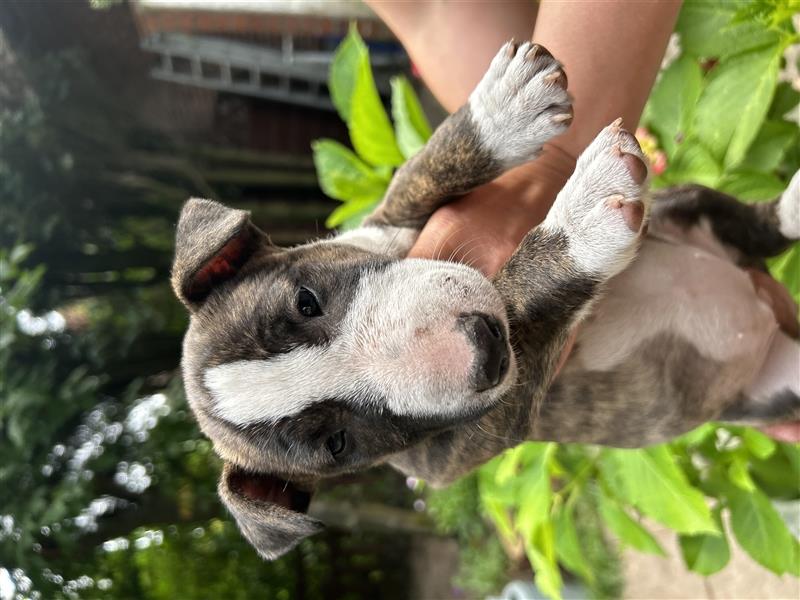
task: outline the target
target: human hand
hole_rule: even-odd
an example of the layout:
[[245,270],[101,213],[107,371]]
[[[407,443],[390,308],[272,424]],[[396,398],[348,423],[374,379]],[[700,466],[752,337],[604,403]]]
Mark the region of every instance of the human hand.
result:
[[430,258],[468,263],[490,278],[505,264],[526,234],[544,219],[555,198],[574,169],[575,161],[570,155],[554,146],[547,145],[544,153],[535,161],[513,169],[500,177],[436,211],[424,228],[408,256],[412,258]]

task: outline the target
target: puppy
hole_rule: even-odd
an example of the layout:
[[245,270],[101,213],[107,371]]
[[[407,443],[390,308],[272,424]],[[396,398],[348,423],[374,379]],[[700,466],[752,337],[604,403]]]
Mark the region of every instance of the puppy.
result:
[[[565,130],[572,117],[565,76],[558,62],[542,46],[505,44],[467,103],[439,127],[424,149],[397,171],[383,201],[359,230],[289,249],[275,247],[244,213],[204,199],[187,201],[178,223],[172,284],[192,316],[183,347],[182,369],[188,399],[201,427],[225,463],[218,491],[246,537],[264,558],[275,559],[322,526],[306,514],[317,481],[384,462],[440,486],[526,439],[636,447],[665,441],[713,418],[756,424],[800,417],[800,345],[779,331],[771,310],[741,266],[758,266],[800,237],[800,175],[778,201],[749,206],[695,185],[661,192],[651,199],[645,192],[647,171],[637,140],[616,122],[601,131],[582,156],[543,224],[531,231],[493,281],[465,265],[403,258],[435,209],[515,166],[535,158],[545,141]],[[582,321],[575,349],[554,381],[554,371],[570,329]]]

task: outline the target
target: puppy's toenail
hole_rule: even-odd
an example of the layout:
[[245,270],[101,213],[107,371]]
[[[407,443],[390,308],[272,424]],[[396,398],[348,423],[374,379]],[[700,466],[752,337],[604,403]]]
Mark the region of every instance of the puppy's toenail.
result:
[[632,178],[636,184],[641,184],[646,180],[648,172],[647,166],[645,164],[638,156],[628,153],[622,153],[622,159]]
[[611,127],[611,128],[614,133],[618,133],[620,130],[622,126],[623,120],[621,116],[614,121],[612,122]]
[[552,121],[556,123],[568,123],[572,121],[573,117],[572,113],[561,113],[563,114],[558,114],[552,117]]
[[568,84],[566,75],[563,70],[559,70],[549,74],[544,77],[544,79],[547,83],[551,83],[557,85],[563,89],[566,89]]
[[534,44],[530,48],[526,53],[525,58],[525,59],[529,61],[533,61],[537,56],[539,52],[539,46]]
[[537,55],[542,57],[545,58],[552,58],[552,54],[543,46],[537,44],[533,46],[537,49]]

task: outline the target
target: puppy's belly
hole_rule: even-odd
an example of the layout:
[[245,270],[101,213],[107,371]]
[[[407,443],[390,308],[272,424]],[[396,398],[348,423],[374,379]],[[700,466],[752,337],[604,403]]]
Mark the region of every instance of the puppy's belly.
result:
[[607,371],[623,367],[634,352],[650,339],[666,332],[694,346],[698,353],[723,367],[726,386],[732,393],[750,384],[760,370],[778,326],[769,305],[757,295],[749,276],[731,262],[700,248],[668,242],[650,237],[643,244],[638,258],[629,268],[611,281],[607,292],[594,308],[579,331],[576,348],[565,366],[565,370]]

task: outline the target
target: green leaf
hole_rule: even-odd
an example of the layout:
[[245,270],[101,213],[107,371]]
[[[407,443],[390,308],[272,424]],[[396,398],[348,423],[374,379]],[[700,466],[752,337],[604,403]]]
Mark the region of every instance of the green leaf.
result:
[[[781,455],[783,455],[793,471],[800,476],[800,444],[780,443],[778,446]],[[800,479],[796,479],[795,484],[799,492],[800,490]]]
[[742,436],[745,445],[750,452],[759,459],[766,459],[775,452],[777,445],[774,440],[757,430],[749,427],[744,429]]
[[715,510],[714,515],[716,523],[722,533],[718,535],[703,534],[690,536],[684,535],[679,536],[679,541],[684,561],[688,569],[705,576],[713,574],[724,568],[730,560],[730,551],[722,522],[720,517],[719,510]]
[[482,498],[482,503],[485,509],[494,523],[499,533],[508,541],[514,540],[515,536],[508,510],[502,503],[492,499]]
[[733,22],[733,18],[740,4],[729,0],[689,0],[684,3],[675,30],[680,33],[680,43],[682,51],[695,57],[716,57],[723,58],[753,49],[774,44],[780,39],[778,33],[770,30],[759,23],[749,22]]
[[350,119],[348,124],[351,141],[359,156],[372,165],[400,166],[405,160],[397,145],[393,129],[376,88],[367,56],[360,62],[352,98]]
[[371,165],[378,166],[399,166],[404,160],[397,145],[392,127],[383,105],[372,75],[368,50],[354,24],[334,55],[329,80],[332,100],[343,120],[347,123],[352,143],[359,156]]
[[702,89],[702,72],[695,57],[682,56],[662,72],[650,96],[645,110],[644,121],[658,135],[661,145],[669,158],[673,157],[681,140],[687,137],[687,132],[692,120],[693,113]]
[[522,445],[508,450],[499,457],[497,469],[495,473],[495,480],[498,485],[502,485],[509,481],[511,478],[516,476],[521,459],[524,446]]
[[12,264],[17,265],[21,264],[30,255],[34,248],[33,244],[17,244],[12,248],[9,259]]
[[782,82],[777,85],[771,107],[768,114],[770,119],[776,121],[782,121],[786,118],[786,114],[796,108],[800,102],[800,92],[794,90],[789,82]]
[[741,165],[747,169],[764,172],[771,172],[779,166],[786,152],[791,145],[797,143],[798,133],[798,124],[783,121],[766,120],[757,136],[750,147],[744,160]]
[[628,514],[616,501],[609,497],[605,493],[601,493],[599,500],[600,513],[606,525],[624,544],[632,547],[642,552],[665,556],[666,554],[661,546],[648,530],[632,518]]
[[716,187],[720,190],[744,201],[761,201],[775,199],[785,188],[785,184],[772,174],[740,169],[724,174]]
[[388,184],[389,180],[368,166],[346,147],[333,140],[323,139],[312,142],[313,157],[320,186],[325,194],[333,198],[343,201],[373,202],[383,197]]
[[791,563],[787,572],[796,577],[800,577],[800,541],[793,537],[793,555]]
[[775,89],[781,57],[781,46],[773,45],[736,56],[721,64],[713,71],[711,79],[700,97],[694,116],[693,131],[715,159],[729,169],[735,167],[743,160],[748,148],[760,129],[768,110]]
[[773,276],[785,285],[796,302],[800,303],[800,277],[796,274],[800,273],[800,243],[795,243],[785,252],[779,256],[768,260],[767,263],[770,271]]
[[573,511],[563,506],[554,519],[556,553],[560,561],[572,572],[588,582],[590,586],[594,584],[595,577],[590,564],[584,554],[575,523]]
[[346,203],[336,209],[330,214],[326,220],[326,226],[330,229],[336,228],[343,225],[342,229],[347,230],[358,227],[365,217],[370,213],[377,203],[377,200],[355,200]]
[[348,34],[336,50],[331,65],[329,76],[329,88],[332,101],[343,121],[348,124],[350,119],[352,99],[360,66],[366,59],[368,63],[368,51],[366,46],[358,33],[356,26],[352,24]]
[[481,500],[485,503],[489,501],[493,502],[505,507],[511,507],[515,505],[517,501],[517,490],[520,486],[521,480],[515,477],[506,479],[503,479],[502,484],[498,483],[497,472],[503,461],[503,457],[497,457],[479,469],[478,474],[478,481]]
[[794,499],[800,495],[800,451],[797,444],[777,444],[776,451],[765,459],[753,458],[750,462],[749,469],[751,477],[760,490],[772,498]]
[[736,538],[741,546],[755,561],[775,573],[780,575],[794,568],[792,562],[794,554],[793,538],[782,519],[766,496],[758,490],[746,492],[732,486],[727,493],[729,506],[731,513],[731,525]]
[[524,539],[529,539],[540,524],[549,519],[549,510],[552,497],[552,493],[548,465],[556,447],[554,443],[541,444],[542,450],[530,465],[519,474],[520,482],[518,502],[519,506],[515,526]]
[[550,521],[546,521],[536,528],[531,540],[525,544],[526,553],[533,568],[535,576],[534,580],[537,587],[542,593],[552,599],[561,599],[562,580],[556,560],[556,555],[553,526]]
[[698,445],[704,442],[709,436],[713,435],[716,430],[716,426],[712,423],[706,423],[685,434],[676,440],[677,443],[692,446]]
[[406,159],[410,158],[420,150],[431,136],[432,132],[418,99],[411,85],[405,77],[399,76],[392,79],[391,83],[392,91],[392,114],[398,146]]
[[602,459],[603,473],[608,489],[618,491],[618,497],[628,500],[643,513],[681,533],[718,533],[703,494],[689,484],[683,472],[678,468],[666,445],[639,450],[604,449]]
[[740,456],[735,455],[727,470],[729,480],[738,487],[746,491],[751,491],[755,489],[755,485],[748,471],[746,460]]
[[690,138],[677,148],[675,155],[670,162],[666,171],[659,179],[661,184],[674,185],[685,183],[697,183],[711,187],[716,187],[722,172],[720,165],[710,152],[706,149],[700,141],[695,138]]

